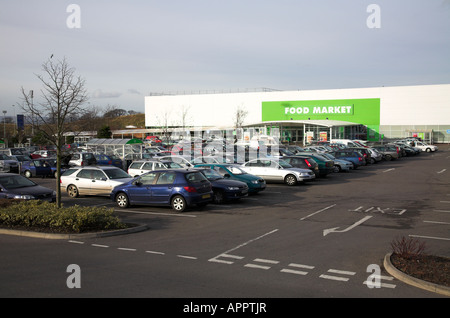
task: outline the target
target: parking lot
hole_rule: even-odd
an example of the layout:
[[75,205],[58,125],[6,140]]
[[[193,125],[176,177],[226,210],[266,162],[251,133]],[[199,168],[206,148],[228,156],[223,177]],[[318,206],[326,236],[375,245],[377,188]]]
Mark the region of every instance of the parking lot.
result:
[[[120,209],[107,197],[87,196],[72,199],[63,193],[63,205],[110,206],[124,222],[148,225],[148,230],[132,234],[100,238],[61,240],[42,240],[2,235],[2,253],[11,253],[8,268],[1,268],[5,286],[1,296],[35,296],[44,290],[47,296],[179,297],[440,297],[439,295],[410,286],[393,278],[383,270],[382,261],[393,239],[403,236],[412,237],[425,241],[428,253],[449,256],[450,194],[449,190],[450,156],[449,147],[444,145],[438,151],[365,166],[349,172],[332,173],[326,177],[295,186],[269,183],[264,191],[237,201],[220,204],[211,204],[201,209],[194,208],[182,213],[175,212],[169,207],[155,207],[143,206]],[[72,290],[65,287],[63,274],[56,275],[64,282],[43,281],[42,277],[50,277],[72,262],[81,266],[83,287],[78,290]],[[367,270],[369,265],[378,265],[382,271],[380,288],[369,288],[367,282],[370,274]],[[56,184],[53,178],[33,178],[38,184],[54,188]],[[32,259],[36,273],[27,273],[23,259]],[[19,284],[10,278],[20,274],[28,278]],[[39,282],[40,288],[32,287]]]

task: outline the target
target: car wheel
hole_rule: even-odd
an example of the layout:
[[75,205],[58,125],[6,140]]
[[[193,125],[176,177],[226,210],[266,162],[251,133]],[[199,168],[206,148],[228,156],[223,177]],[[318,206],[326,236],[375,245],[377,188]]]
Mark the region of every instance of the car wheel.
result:
[[178,212],[182,212],[186,209],[186,205],[187,205],[185,200],[182,196],[178,195],[176,195],[176,196],[172,198],[171,203],[172,208],[176,211]]
[[75,198],[79,196],[79,193],[77,187],[74,185],[69,185],[68,189],[67,187],[67,192],[70,197]]
[[431,152],[431,150],[432,149],[428,148],[427,147],[426,152]]
[[297,180],[295,176],[291,174],[290,174],[286,176],[284,180],[285,184],[290,185],[288,186],[293,186],[297,184]]
[[214,192],[214,202],[219,204],[224,202],[224,193],[221,191],[219,190]]
[[392,160],[392,156],[390,155],[386,155],[385,159],[388,161]]
[[28,178],[31,178],[32,176],[32,175],[31,171],[27,170],[24,172],[24,176]]
[[130,206],[128,197],[125,193],[121,192],[117,194],[115,198],[115,201],[118,207],[122,208],[126,208]]
[[336,165],[334,167],[334,172],[338,173],[342,171],[340,170],[342,170],[340,166]]

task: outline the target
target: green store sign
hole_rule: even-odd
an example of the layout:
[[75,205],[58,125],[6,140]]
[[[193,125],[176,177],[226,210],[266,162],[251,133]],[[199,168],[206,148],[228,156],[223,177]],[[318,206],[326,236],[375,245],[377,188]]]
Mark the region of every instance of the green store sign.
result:
[[368,99],[351,99],[329,100],[282,101],[262,102],[262,121],[277,121],[300,120],[333,120],[356,123],[367,126],[371,133],[372,138],[378,138],[379,127],[380,123],[380,98],[370,98]]

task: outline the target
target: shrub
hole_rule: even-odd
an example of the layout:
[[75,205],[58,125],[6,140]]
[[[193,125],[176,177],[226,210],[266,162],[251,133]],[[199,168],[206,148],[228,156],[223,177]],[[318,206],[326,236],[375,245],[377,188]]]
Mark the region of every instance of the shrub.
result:
[[117,217],[113,216],[113,208],[109,209],[105,207],[82,207],[77,205],[65,208],[65,207],[58,208],[56,204],[43,201],[33,200],[28,200],[12,204],[0,209],[0,226],[10,228],[25,228],[37,231],[46,231],[64,233],[80,233],[94,231],[121,229],[127,227]]
[[393,253],[404,258],[411,258],[416,257],[424,253],[426,247],[424,242],[422,242],[414,238],[401,236],[401,237],[396,239],[391,242],[391,246]]

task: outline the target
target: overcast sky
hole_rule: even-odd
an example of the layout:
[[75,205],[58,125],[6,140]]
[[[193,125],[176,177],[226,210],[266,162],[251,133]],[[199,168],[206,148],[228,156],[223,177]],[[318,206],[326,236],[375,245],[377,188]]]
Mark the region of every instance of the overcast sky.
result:
[[[18,106],[11,107],[20,102],[20,89],[34,90],[36,100],[42,87],[35,74],[43,74],[41,66],[53,54],[55,60],[66,58],[77,74],[85,79],[90,98],[90,104],[102,107],[109,105],[129,110],[144,112],[144,97],[152,92],[231,91],[262,88],[290,90],[348,88],[450,83],[450,0],[444,0],[238,0],[169,0],[165,1],[137,0],[124,1],[110,0],[18,0],[0,0],[0,111],[6,110],[10,116],[22,112]],[[69,4],[79,5],[79,19],[74,15],[77,11],[67,11]],[[379,10],[368,10],[369,4],[376,4]]]

